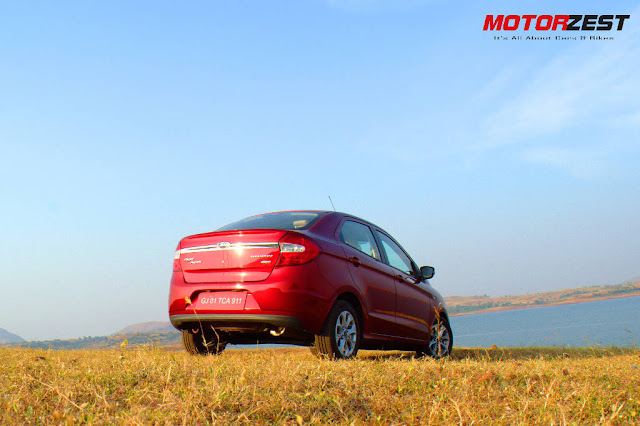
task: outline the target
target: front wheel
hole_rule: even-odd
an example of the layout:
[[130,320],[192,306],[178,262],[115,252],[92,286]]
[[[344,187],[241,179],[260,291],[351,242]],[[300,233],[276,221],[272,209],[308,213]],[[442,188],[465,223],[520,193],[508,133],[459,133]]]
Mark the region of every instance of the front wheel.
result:
[[450,355],[452,351],[453,341],[453,335],[448,319],[437,317],[432,327],[430,340],[428,346],[424,349],[418,350],[417,355],[428,355],[434,358],[438,359],[446,357]]
[[315,342],[311,352],[320,357],[326,357],[330,359],[343,359],[355,357],[359,349],[361,336],[360,321],[357,313],[351,304],[345,301],[338,301],[331,309],[321,335],[315,335]]

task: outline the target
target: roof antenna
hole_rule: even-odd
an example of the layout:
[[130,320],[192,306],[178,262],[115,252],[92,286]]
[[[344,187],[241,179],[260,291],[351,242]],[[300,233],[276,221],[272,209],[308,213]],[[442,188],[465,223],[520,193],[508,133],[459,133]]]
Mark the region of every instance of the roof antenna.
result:
[[336,211],[335,207],[332,201],[330,196],[328,196],[329,199],[334,210],[335,211]]

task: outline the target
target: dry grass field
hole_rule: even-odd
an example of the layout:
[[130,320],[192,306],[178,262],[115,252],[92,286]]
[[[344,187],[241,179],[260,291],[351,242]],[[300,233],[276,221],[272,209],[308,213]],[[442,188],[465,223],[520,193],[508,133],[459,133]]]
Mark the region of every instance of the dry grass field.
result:
[[185,353],[146,348],[59,351],[0,347],[0,424],[293,424],[505,424],[640,424],[640,352],[636,349],[572,349],[568,348],[456,349],[451,360],[415,359],[410,353],[361,351],[356,360],[334,362],[314,358],[306,348],[292,348],[249,350],[228,350],[220,356],[192,357]]

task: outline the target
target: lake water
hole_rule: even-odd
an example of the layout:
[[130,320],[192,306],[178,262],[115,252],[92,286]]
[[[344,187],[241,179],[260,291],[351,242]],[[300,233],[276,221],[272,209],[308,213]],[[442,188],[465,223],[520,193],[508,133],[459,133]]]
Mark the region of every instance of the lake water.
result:
[[518,346],[611,346],[640,347],[640,296],[566,305],[523,309],[452,317],[451,321],[455,347],[490,347],[495,344],[499,347]]

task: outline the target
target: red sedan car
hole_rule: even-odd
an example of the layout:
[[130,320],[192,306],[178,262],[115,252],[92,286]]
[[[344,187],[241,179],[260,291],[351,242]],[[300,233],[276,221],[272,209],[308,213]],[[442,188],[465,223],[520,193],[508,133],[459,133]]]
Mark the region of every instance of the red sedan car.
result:
[[451,354],[453,338],[443,298],[428,282],[435,272],[431,266],[418,267],[402,247],[383,229],[367,221],[345,213],[318,211],[292,211],[265,214],[249,217],[223,227],[213,232],[184,237],[176,248],[169,297],[169,313],[172,324],[181,331],[185,349],[192,354],[219,354],[227,344],[270,343],[309,345],[313,353],[331,358],[351,358],[361,349],[403,349],[438,357]]

